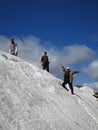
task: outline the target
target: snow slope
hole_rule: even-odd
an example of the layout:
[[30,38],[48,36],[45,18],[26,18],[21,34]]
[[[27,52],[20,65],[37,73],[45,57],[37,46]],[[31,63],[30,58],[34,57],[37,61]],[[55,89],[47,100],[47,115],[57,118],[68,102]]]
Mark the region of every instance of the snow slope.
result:
[[55,77],[51,74],[39,68],[38,67],[28,63],[25,61],[17,57],[11,55],[4,52],[0,52],[0,130],[98,130],[98,102],[97,102],[95,97],[91,96],[93,95],[93,90],[90,88],[85,86],[85,87],[78,89],[80,88],[75,88],[75,95],[71,95],[70,90],[69,92],[65,90],[65,89],[61,87],[61,81]]

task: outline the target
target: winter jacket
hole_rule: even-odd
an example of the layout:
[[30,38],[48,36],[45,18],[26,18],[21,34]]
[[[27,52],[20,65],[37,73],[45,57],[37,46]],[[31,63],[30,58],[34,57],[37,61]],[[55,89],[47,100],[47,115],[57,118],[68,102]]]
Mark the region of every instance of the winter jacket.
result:
[[79,73],[79,71],[71,71],[64,68],[64,66],[62,66],[62,69],[65,74],[64,75],[64,81],[66,81],[66,72],[70,73],[69,74],[69,81],[67,78],[68,82],[72,83],[73,79],[73,75],[77,73]]

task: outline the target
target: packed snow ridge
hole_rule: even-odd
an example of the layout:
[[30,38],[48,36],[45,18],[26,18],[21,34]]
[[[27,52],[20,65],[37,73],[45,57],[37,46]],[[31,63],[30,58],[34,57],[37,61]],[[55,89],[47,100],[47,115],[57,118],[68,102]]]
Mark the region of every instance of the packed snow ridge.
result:
[[69,92],[64,89],[61,85],[62,81],[58,79],[51,74],[43,70],[32,64],[28,63],[25,61],[17,57],[11,55],[4,52],[0,52],[0,130],[98,130],[98,103],[93,95],[93,90],[90,88],[86,86],[81,88],[74,88],[75,94],[73,95]]

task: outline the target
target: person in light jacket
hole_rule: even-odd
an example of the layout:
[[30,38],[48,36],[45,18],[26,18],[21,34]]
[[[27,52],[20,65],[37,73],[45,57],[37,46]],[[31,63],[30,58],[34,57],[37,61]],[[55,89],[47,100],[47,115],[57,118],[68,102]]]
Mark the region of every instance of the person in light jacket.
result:
[[19,44],[15,43],[14,38],[12,38],[10,39],[11,43],[9,49],[9,53],[16,56],[18,55],[18,45]]

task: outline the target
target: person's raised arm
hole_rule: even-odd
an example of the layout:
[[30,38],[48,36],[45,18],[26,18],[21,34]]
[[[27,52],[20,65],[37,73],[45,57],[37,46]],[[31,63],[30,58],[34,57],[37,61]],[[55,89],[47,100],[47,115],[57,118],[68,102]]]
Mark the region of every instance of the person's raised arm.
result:
[[77,70],[75,71],[73,71],[72,74],[76,74],[81,72]]
[[65,72],[66,72],[66,70],[64,66],[61,66],[62,71]]

